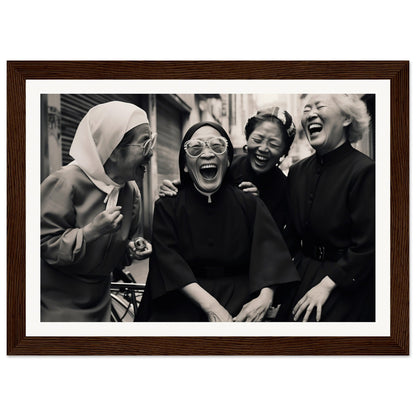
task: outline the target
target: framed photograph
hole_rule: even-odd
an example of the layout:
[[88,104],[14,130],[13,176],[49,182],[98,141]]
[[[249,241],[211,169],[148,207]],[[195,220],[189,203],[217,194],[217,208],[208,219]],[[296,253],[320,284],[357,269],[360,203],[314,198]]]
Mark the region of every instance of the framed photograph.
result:
[[[7,309],[8,355],[409,355],[409,61],[46,61],[8,61],[7,90]],[[146,303],[149,257],[134,254],[144,244],[144,252],[154,246],[151,269],[154,273],[159,241],[153,240],[157,230],[167,230],[153,222],[156,205],[164,180],[183,179],[178,157],[181,151],[186,158],[199,158],[207,148],[216,155],[227,155],[229,164],[249,157],[252,138],[248,120],[269,111],[284,127],[284,137],[292,137],[287,150],[274,166],[285,179],[290,169],[292,184],[296,177],[292,168],[313,157],[323,165],[328,161],[319,151],[331,141],[329,133],[321,145],[321,134],[329,125],[322,112],[319,121],[309,121],[327,105],[316,95],[329,97],[333,102],[337,96],[354,97],[367,112],[369,124],[359,141],[347,140],[346,146],[375,167],[374,212],[365,189],[356,192],[355,198],[374,224],[375,242],[375,260],[364,264],[363,269],[371,269],[375,281],[369,294],[351,301],[355,314],[319,320],[318,307],[315,322],[304,322],[296,316],[296,309],[306,314],[307,291],[294,308],[296,321],[276,318],[284,313],[284,302],[274,302],[261,322],[201,322],[190,320],[136,319]],[[74,137],[80,134],[82,122],[91,109],[111,102],[137,106],[151,131],[143,144],[126,144],[140,147],[148,157],[146,171],[133,187],[140,196],[141,209],[135,213],[141,226],[141,239],[131,240],[133,256],[127,256],[106,278],[106,289],[95,285],[99,275],[89,269],[90,280],[67,259],[65,266],[77,272],[63,276],[56,287],[48,286],[46,268],[64,256],[64,243],[45,237],[44,229],[49,227],[52,237],[59,234],[53,219],[90,214],[86,209],[68,208],[68,212],[42,189],[40,184],[67,166],[79,167],[99,190],[101,181],[89,174],[80,161],[89,151],[74,152]],[[81,297],[74,301],[82,312],[73,316],[59,292],[66,284],[69,291],[77,281],[83,281],[87,292],[105,291],[106,319],[101,316],[101,306],[86,307]],[[330,181],[320,198],[329,200],[318,228],[330,227],[332,206],[340,206],[338,213],[332,213],[337,222],[348,204],[345,223],[353,223],[358,213],[349,208],[356,203],[334,192]],[[300,250],[315,260],[334,265],[347,251],[340,253],[327,243],[312,243],[303,236]],[[189,266],[194,274],[232,276],[240,265],[236,259],[232,266]],[[196,135],[191,126],[201,122],[208,126],[221,126],[220,137],[188,143]],[[253,169],[264,167],[274,146],[270,137],[263,138],[268,154],[257,151]],[[121,253],[106,246],[102,253],[96,250],[88,257],[102,256],[98,269]],[[233,233],[244,226],[227,227],[228,222],[207,246],[230,240],[227,228]],[[336,300],[341,304],[353,296],[354,288],[365,286],[354,274],[344,298]],[[86,231],[69,244],[81,244],[71,255],[79,255],[88,243]],[[205,163],[203,179],[212,182],[220,168]],[[187,161],[186,168],[198,191],[198,176]],[[253,249],[250,254],[250,271],[262,254]],[[297,263],[302,286],[309,272]],[[361,319],[357,311],[361,308],[370,310],[371,318]],[[365,225],[355,227],[357,241],[363,238]],[[57,304],[62,313],[49,319],[49,313]],[[114,186],[107,194],[106,204],[115,188],[120,199],[123,191]],[[266,272],[275,256],[268,254],[265,268]],[[229,244],[228,251],[218,250],[228,259],[233,247]],[[49,185],[61,193],[62,183]],[[332,267],[334,279],[339,286],[338,272]],[[204,193],[210,202],[216,191]],[[86,190],[83,199],[91,199],[92,192]],[[43,213],[48,203],[55,212]],[[270,208],[269,218],[279,223]],[[171,257],[159,255],[169,265]],[[44,255],[50,244],[53,254]],[[348,127],[352,121],[342,113]],[[297,189],[305,176],[299,175]],[[124,212],[123,225],[130,217]],[[307,194],[312,201],[318,193]],[[256,235],[255,228],[246,235]]]

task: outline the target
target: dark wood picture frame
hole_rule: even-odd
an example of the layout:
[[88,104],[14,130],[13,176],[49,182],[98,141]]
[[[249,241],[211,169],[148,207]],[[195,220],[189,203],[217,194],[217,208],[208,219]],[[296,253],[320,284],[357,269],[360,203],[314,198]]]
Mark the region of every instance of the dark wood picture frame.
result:
[[[7,354],[12,355],[404,355],[409,354],[409,61],[403,61],[164,61],[9,61],[7,65],[7,312]],[[77,337],[26,336],[25,302],[26,286],[25,228],[26,208],[25,192],[26,188],[26,169],[25,158],[26,128],[25,124],[26,104],[26,81],[37,79],[196,79],[229,79],[330,80],[379,79],[390,81],[391,136],[391,207],[390,336],[377,336],[350,337],[338,336],[230,337],[226,336],[124,337],[115,336]]]

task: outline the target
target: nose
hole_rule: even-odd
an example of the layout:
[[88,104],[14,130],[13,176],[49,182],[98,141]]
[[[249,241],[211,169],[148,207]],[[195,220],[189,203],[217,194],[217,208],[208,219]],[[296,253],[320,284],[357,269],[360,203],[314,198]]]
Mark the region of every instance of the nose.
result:
[[313,106],[309,112],[307,118],[307,120],[313,119],[317,117],[316,107],[315,109]]
[[206,147],[202,152],[200,156],[200,157],[207,158],[211,158],[215,156],[212,150]]
[[262,152],[268,152],[269,149],[267,145],[267,141],[265,140],[263,140],[260,144],[258,148],[259,151]]
[[200,157],[209,158],[214,157],[215,155],[211,148],[209,146],[206,142],[203,151],[201,153]]

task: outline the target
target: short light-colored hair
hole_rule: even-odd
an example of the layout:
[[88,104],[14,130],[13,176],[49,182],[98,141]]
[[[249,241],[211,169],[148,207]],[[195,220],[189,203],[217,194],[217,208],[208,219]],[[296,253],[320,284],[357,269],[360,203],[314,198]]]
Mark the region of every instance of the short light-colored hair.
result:
[[360,99],[358,95],[352,94],[332,94],[331,96],[344,115],[351,117],[351,124],[346,129],[346,136],[350,143],[353,143],[361,140],[364,135],[368,130],[370,121],[370,117],[367,111],[366,104]]

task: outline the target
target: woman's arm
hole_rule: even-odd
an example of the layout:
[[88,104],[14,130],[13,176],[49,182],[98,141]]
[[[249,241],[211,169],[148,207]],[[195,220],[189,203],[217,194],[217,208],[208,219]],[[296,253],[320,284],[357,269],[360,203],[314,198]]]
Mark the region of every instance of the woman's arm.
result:
[[207,315],[209,322],[232,322],[232,318],[228,311],[210,294],[197,283],[190,283],[181,289],[183,293],[187,296],[203,310]]
[[120,227],[123,216],[120,212],[121,207],[114,207],[113,209],[99,213],[95,217],[90,223],[83,226],[79,225],[79,219],[77,219],[73,201],[74,197],[73,185],[70,181],[63,177],[56,175],[52,175],[43,182],[41,189],[41,254],[43,259],[48,263],[52,265],[73,265],[82,261],[86,254],[86,244],[96,240],[106,234],[116,232]]

